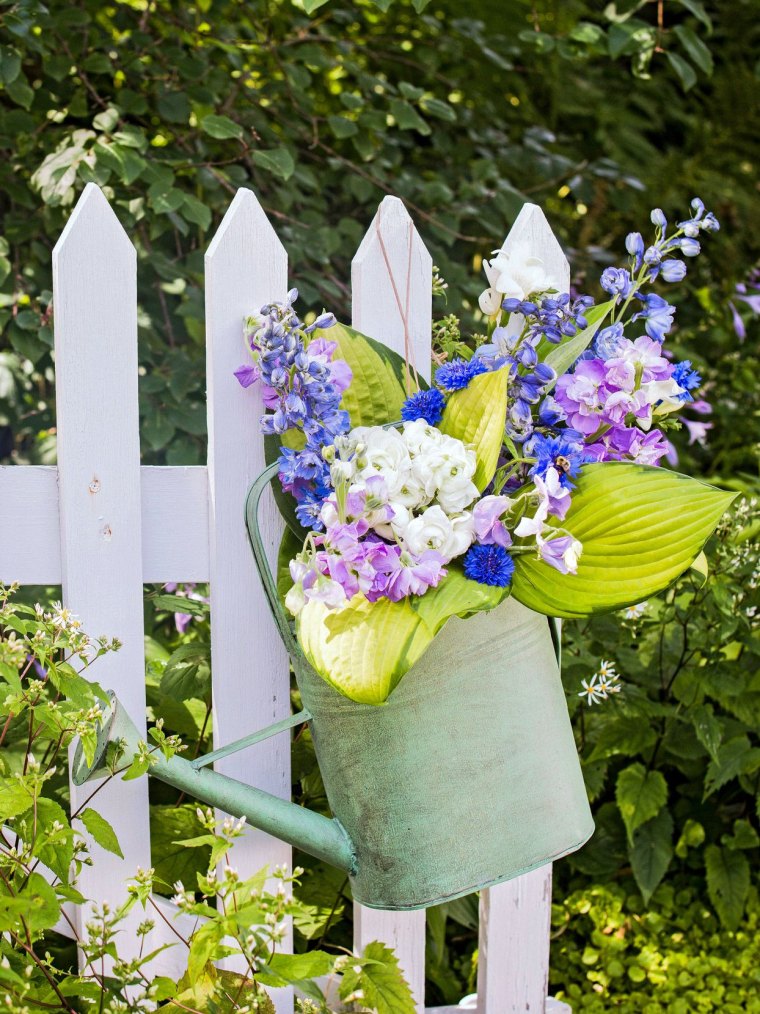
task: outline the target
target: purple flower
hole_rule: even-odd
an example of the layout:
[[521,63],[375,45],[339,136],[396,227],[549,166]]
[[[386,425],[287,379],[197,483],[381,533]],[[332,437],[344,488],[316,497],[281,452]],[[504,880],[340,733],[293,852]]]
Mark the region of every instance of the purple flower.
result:
[[512,504],[512,500],[506,496],[494,495],[489,495],[484,497],[476,503],[472,511],[474,532],[478,542],[484,545],[496,544],[506,548],[511,545],[512,539],[501,519]]
[[248,388],[258,380],[261,374],[259,368],[254,364],[251,363],[247,364],[243,364],[234,371],[234,375],[238,380],[240,384],[243,388]]
[[650,337],[661,343],[672,327],[675,308],[660,296],[654,293],[650,293],[646,295],[637,297],[644,303],[644,309],[633,316],[632,321],[641,318],[645,320],[645,330]]
[[564,413],[571,427],[585,434],[592,434],[598,429],[599,423],[598,417],[602,403],[600,391],[606,377],[605,364],[600,360],[595,359],[580,362],[572,373],[561,376],[557,382],[555,393],[556,403]]
[[630,293],[632,286],[632,280],[629,272],[621,268],[608,267],[603,272],[601,276],[600,283],[601,287],[607,292],[612,295],[619,295],[626,297]]
[[708,431],[713,427],[713,423],[703,422],[696,420],[690,420],[684,417],[679,417],[680,421],[685,425],[689,433],[689,445],[697,443],[703,446],[706,444]]
[[539,535],[536,539],[541,559],[563,574],[577,574],[578,559],[582,548],[581,543],[569,536],[560,536],[546,540]]
[[371,563],[377,575],[371,589],[366,593],[369,600],[374,601],[381,597],[386,597],[393,601],[398,601],[410,595],[422,595],[431,587],[435,587],[446,574],[443,557],[434,550],[427,550],[417,557],[394,546],[382,545],[382,550],[379,546]]
[[617,322],[603,329],[596,336],[593,349],[594,353],[594,357],[605,360],[611,358],[617,354],[624,336],[623,327],[622,323]]
[[634,270],[638,270],[642,263],[645,246],[641,233],[636,232],[632,232],[627,235],[625,243],[626,249],[629,254],[634,260]]

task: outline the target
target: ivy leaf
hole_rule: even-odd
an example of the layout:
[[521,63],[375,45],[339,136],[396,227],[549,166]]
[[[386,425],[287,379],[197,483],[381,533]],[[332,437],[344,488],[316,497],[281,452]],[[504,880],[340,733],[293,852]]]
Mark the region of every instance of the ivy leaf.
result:
[[647,771],[641,763],[636,763],[621,771],[618,776],[616,786],[616,801],[628,835],[629,842],[633,842],[633,835],[637,828],[657,815],[667,800],[668,788],[664,777],[660,771]]
[[501,369],[497,371],[476,375],[465,388],[452,394],[448,399],[439,428],[445,433],[460,440],[475,451],[477,462],[476,472],[473,480],[479,491],[485,489],[495,473],[502,444],[506,414],[508,369]]
[[554,616],[571,618],[623,608],[662,591],[687,570],[736,494],[724,492],[697,480],[660,468],[623,462],[584,465],[565,521],[550,520],[551,527],[566,527],[584,546],[576,575],[563,575],[530,553],[517,556],[513,587],[514,597],[531,609]]
[[200,125],[202,131],[214,138],[223,140],[234,138],[241,139],[244,133],[243,128],[228,117],[223,115],[210,114],[201,118]]
[[257,149],[252,152],[253,163],[257,165],[285,181],[290,178],[295,170],[295,163],[291,153],[285,146],[272,149]]
[[748,860],[742,852],[725,848],[712,844],[705,849],[705,862],[709,897],[723,925],[730,930],[736,930],[741,921],[750,884],[750,868]]
[[667,809],[663,808],[656,817],[646,822],[635,831],[632,843],[629,847],[629,855],[635,879],[646,904],[666,873],[673,856],[672,838],[673,830],[673,821]]
[[87,830],[99,846],[123,859],[123,855],[115,831],[109,822],[92,808],[88,808],[78,815]]

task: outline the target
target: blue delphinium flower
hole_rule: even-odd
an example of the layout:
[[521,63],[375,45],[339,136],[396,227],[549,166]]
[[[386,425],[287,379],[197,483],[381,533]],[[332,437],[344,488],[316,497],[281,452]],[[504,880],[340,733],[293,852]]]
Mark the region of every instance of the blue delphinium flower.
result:
[[445,404],[445,397],[436,387],[431,389],[417,392],[407,398],[401,408],[401,418],[405,421],[414,421],[418,419],[423,419],[430,425],[434,426],[441,420]]
[[605,360],[615,357],[623,345],[624,333],[623,324],[619,322],[607,327],[601,330],[597,335],[594,342],[592,355],[587,358],[599,358]]
[[508,552],[500,545],[480,545],[476,544],[469,549],[463,558],[464,572],[467,577],[480,583],[492,586],[504,588],[510,584],[514,570],[514,561]]
[[608,267],[603,272],[601,276],[600,283],[602,288],[611,295],[619,295],[626,297],[630,293],[632,285],[632,281],[630,273],[623,269],[612,267]]
[[672,378],[680,387],[684,389],[684,394],[680,397],[683,402],[693,400],[690,392],[696,389],[701,385],[702,379],[698,371],[694,370],[689,360],[685,360],[675,364],[672,374]]
[[644,303],[645,309],[633,315],[632,320],[644,319],[646,332],[654,341],[663,342],[666,335],[672,327],[675,308],[660,296],[654,293],[650,293],[645,295],[637,294],[637,298]]
[[481,358],[474,358],[470,360],[458,359],[446,363],[437,369],[435,379],[437,384],[446,390],[453,391],[464,389],[476,375],[488,372],[488,365]]
[[325,499],[332,492],[324,483],[318,483],[315,487],[305,486],[298,491],[295,513],[301,525],[305,528],[321,531],[324,526],[319,516]]
[[537,459],[529,471],[531,477],[538,476],[545,479],[549,467],[555,468],[559,474],[561,483],[565,488],[573,489],[572,479],[577,477],[581,465],[591,460],[585,451],[582,435],[571,430],[566,430],[560,436],[550,437],[536,433],[525,446],[526,454]]

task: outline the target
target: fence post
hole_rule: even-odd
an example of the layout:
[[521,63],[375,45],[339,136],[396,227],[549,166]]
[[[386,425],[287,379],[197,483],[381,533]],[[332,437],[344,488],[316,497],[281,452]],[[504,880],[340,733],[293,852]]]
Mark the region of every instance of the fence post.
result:
[[[252,191],[239,189],[206,253],[206,299],[210,577],[214,746],[219,747],[291,714],[289,663],[271,616],[250,552],[244,522],[244,501],[249,485],[264,467],[264,450],[258,422],[264,410],[259,385],[243,390],[232,372],[246,359],[243,342],[243,318],[267,302],[284,298],[287,290],[287,255]],[[216,770],[282,797],[290,798],[290,736],[287,732],[222,760]],[[235,846],[232,863],[246,877],[262,867],[292,864],[289,845],[251,828]],[[271,497],[263,507],[262,530],[274,560],[283,526]],[[292,1010],[291,990],[275,991],[278,1014]]]
[[[98,660],[96,677],[102,686],[113,689],[140,730],[145,728],[145,683],[141,531],[141,509],[135,249],[99,188],[90,182],[85,189],[53,251],[59,511],[63,601],[80,615],[85,629],[96,636],[119,637],[123,648]],[[119,779],[101,789],[93,806],[114,826],[124,857],[123,861],[90,842],[95,866],[83,868],[79,887],[86,898],[114,902],[125,895],[125,882],[139,867],[150,868],[148,779],[125,782]],[[71,787],[72,814],[83,807],[94,786]],[[123,957],[138,950],[139,940],[127,932],[121,944]],[[77,908],[77,932],[81,935],[89,913]],[[136,922],[145,916],[136,911]]]
[[[548,983],[552,869],[549,865],[481,893],[480,909],[478,978],[478,1008],[481,1014],[515,1014],[527,1011],[543,1012],[546,1006]],[[519,256],[540,258],[547,276],[561,293],[569,290],[569,264],[541,209],[536,205],[525,203],[503,244],[504,249]]]
[[[402,355],[407,345],[411,351],[410,359],[420,375],[430,380],[432,305],[432,260],[401,200],[391,196],[384,198],[352,262],[352,321],[354,327]],[[387,912],[368,909],[356,904],[354,908],[354,945],[360,950],[373,940],[380,940],[395,949],[401,966],[410,985],[419,1011],[424,1011],[425,963],[425,911]]]

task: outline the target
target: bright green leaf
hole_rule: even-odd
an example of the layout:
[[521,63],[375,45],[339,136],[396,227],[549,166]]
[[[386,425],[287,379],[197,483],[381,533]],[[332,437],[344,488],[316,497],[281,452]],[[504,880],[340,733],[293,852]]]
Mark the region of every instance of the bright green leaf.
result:
[[313,13],[328,2],[328,0],[301,0],[304,11],[309,15]]
[[445,433],[460,440],[475,451],[477,462],[474,483],[482,493],[495,473],[502,444],[506,414],[508,369],[501,369],[478,375],[471,380],[467,387],[449,396],[439,428]]
[[[571,338],[565,340],[558,345],[546,342],[546,347],[539,349],[539,358],[555,370],[558,378],[568,371],[591,343],[594,337],[615,304],[615,300],[611,300],[605,303],[592,307],[586,312],[588,326]],[[546,390],[552,390],[555,384],[551,384]]]
[[705,778],[704,787],[704,799],[708,798],[716,791],[724,785],[741,774],[753,774],[760,766],[760,748],[752,747],[747,735],[739,735],[728,741],[720,747],[714,760],[710,761]]
[[23,813],[31,807],[35,795],[25,781],[15,777],[0,778],[0,822],[4,821]]
[[618,775],[616,786],[616,801],[627,831],[629,841],[633,841],[633,835],[637,828],[657,815],[667,800],[668,788],[664,777],[660,771],[647,771],[642,763],[636,763],[624,769]]
[[102,848],[124,859],[115,831],[109,822],[93,809],[88,807],[79,816],[87,830],[96,842]]
[[203,836],[197,847],[187,846],[186,841],[194,838],[200,828],[197,817],[195,804],[157,804],[150,807],[151,833],[151,863],[160,882],[156,887],[161,893],[168,892],[173,884],[180,880],[187,888],[194,889],[197,874],[206,872],[209,864],[210,848],[214,841],[213,835]]
[[372,942],[365,947],[362,956],[345,969],[339,989],[341,998],[346,998],[356,991],[361,990],[363,997],[362,1005],[380,1014],[414,1014],[417,1009],[410,988],[401,971],[397,958],[392,950],[380,942]]
[[335,956],[321,950],[315,950],[297,954],[275,953],[270,960],[268,966],[257,971],[257,979],[267,986],[282,987],[305,980],[317,978],[329,974],[333,969],[335,962]]
[[514,597],[528,607],[549,615],[571,618],[623,608],[662,591],[688,569],[735,495],[666,469],[630,463],[609,462],[583,466],[569,511],[564,521],[550,520],[551,527],[564,527],[584,545],[576,575],[563,575],[531,554],[517,555],[513,589]]
[[697,848],[705,841],[705,831],[703,825],[697,821],[690,818],[685,822],[675,849],[676,855],[682,859],[686,857],[690,848]]

